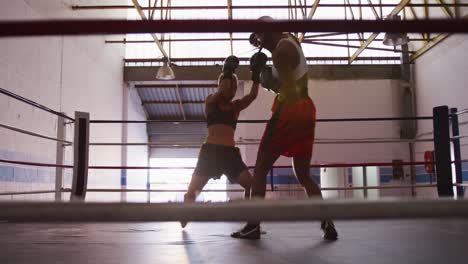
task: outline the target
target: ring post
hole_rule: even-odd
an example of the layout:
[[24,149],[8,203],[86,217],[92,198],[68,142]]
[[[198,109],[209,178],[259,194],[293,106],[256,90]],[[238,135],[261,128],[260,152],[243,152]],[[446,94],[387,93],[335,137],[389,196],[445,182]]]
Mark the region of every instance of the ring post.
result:
[[270,173],[270,188],[273,193],[274,190],[274,172],[273,170],[275,169],[271,168]]
[[74,150],[73,182],[72,183],[71,200],[82,200],[84,201],[86,194],[88,175],[89,149],[89,113],[81,112],[75,112],[74,140],[73,146]]
[[437,181],[437,188],[439,196],[454,196],[452,178],[450,146],[449,119],[449,110],[448,106],[440,106],[433,108],[433,121],[435,157],[435,162]]
[[[62,192],[61,192],[63,185],[63,168],[61,167],[56,167],[55,172],[55,201],[61,201],[62,199]],[[62,140],[62,141],[66,139],[65,120],[62,116],[58,116],[57,123],[57,139]],[[64,143],[58,141],[56,145],[56,164],[61,165],[63,165],[64,157]]]
[[[458,112],[457,108],[452,108],[450,109],[451,115],[451,121],[452,135],[454,138],[452,142],[453,142],[454,154],[454,160],[457,161],[461,161],[459,162],[455,162],[454,165],[455,166],[456,182],[457,184],[461,184],[463,183],[463,179],[461,158],[461,154],[460,139],[456,137],[459,136],[459,124],[458,115],[455,113]],[[464,195],[464,187],[460,186],[456,186],[456,191],[457,197],[463,197]]]
[[[362,167],[363,171],[363,187],[367,187],[367,167],[365,166]],[[367,189],[363,189],[363,192],[364,198],[368,198],[368,191]]]

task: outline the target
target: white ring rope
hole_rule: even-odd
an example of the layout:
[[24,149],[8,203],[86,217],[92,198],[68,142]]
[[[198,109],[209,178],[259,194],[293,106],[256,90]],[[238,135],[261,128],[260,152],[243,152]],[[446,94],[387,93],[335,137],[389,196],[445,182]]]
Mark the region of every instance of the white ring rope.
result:
[[376,201],[360,200],[349,201],[333,200],[322,201],[318,200],[270,201],[261,200],[257,201],[246,201],[226,203],[194,203],[190,204],[176,203],[159,203],[155,204],[141,203],[51,203],[27,202],[14,202],[0,203],[0,220],[23,222],[134,222],[157,221],[299,221],[321,220],[326,218],[346,220],[369,219],[397,219],[420,218],[468,218],[468,200],[439,199],[435,200],[393,200]]

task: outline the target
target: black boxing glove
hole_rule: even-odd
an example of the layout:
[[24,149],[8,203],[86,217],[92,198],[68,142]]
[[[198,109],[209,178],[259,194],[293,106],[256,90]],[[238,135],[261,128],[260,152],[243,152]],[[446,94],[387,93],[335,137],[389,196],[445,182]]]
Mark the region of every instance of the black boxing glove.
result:
[[273,74],[272,67],[268,66],[267,66],[262,69],[262,70],[260,74],[260,83],[264,89],[265,88],[268,91],[278,94],[279,92],[280,85],[280,81]]
[[262,70],[265,66],[267,61],[267,55],[261,52],[256,52],[250,59],[250,70],[252,73],[251,79],[256,83],[260,83],[260,74]]
[[230,79],[232,79],[232,75],[234,74],[236,69],[239,65],[239,60],[236,56],[230,55],[232,56],[227,57],[224,62],[222,72],[223,70],[223,78]]

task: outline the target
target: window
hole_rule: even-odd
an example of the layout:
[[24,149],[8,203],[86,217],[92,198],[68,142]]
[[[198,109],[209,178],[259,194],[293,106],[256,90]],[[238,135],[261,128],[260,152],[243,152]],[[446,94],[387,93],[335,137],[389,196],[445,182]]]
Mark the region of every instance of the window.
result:
[[[165,167],[165,169],[150,170],[150,179],[151,189],[161,190],[161,192],[155,192],[151,193],[151,202],[182,202],[184,193],[187,189],[191,179],[193,171],[193,169],[185,169],[182,167],[195,167],[197,162],[197,158],[154,158],[150,160],[150,166]],[[220,180],[210,180],[203,190],[217,190],[217,192],[201,192],[196,201],[203,202],[213,202],[226,201],[228,196],[225,191],[228,183],[227,179],[224,175]]]

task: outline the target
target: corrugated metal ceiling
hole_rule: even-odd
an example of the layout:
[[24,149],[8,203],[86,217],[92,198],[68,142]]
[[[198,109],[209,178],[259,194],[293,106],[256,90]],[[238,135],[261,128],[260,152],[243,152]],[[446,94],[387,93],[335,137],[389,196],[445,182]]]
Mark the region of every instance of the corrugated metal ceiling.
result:
[[[185,114],[185,119],[205,119],[204,108],[205,108],[203,103],[206,97],[210,94],[216,92],[215,82],[205,83],[200,83],[196,82],[192,83],[186,81],[182,84],[171,83],[135,85],[144,107],[149,115],[149,119],[161,119],[165,120],[178,119],[183,119]],[[176,93],[178,88],[179,95]]]

